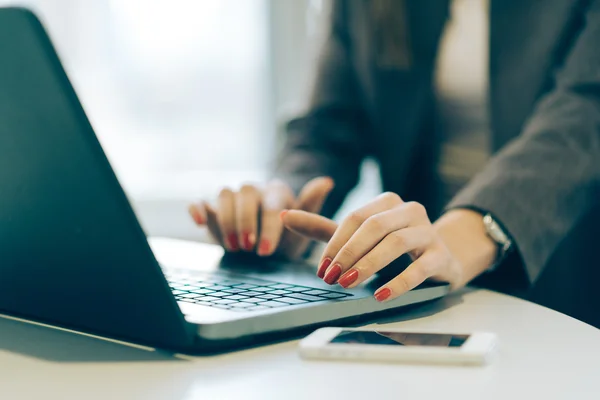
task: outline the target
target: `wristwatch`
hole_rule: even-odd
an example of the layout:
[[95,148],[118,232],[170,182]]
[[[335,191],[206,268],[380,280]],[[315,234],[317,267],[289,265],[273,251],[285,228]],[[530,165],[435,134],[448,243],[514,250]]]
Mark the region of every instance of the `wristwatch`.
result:
[[498,246],[498,253],[494,262],[488,271],[492,271],[503,261],[513,248],[513,244],[510,237],[493,217],[489,212],[483,216],[483,222],[486,233]]

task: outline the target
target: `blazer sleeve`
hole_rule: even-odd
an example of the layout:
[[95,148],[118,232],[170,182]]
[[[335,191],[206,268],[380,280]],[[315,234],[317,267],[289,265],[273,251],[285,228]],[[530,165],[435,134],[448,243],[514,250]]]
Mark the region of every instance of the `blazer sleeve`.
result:
[[533,113],[525,124],[521,135],[502,149],[481,172],[452,201],[448,208],[463,207],[473,207],[491,212],[505,227],[513,238],[524,264],[528,276],[531,282],[535,281],[556,247],[575,225],[598,203],[597,190],[600,177],[600,52],[598,46],[600,42],[600,1],[594,0],[589,6],[584,27],[581,31],[563,65],[556,73],[554,88],[539,100]]
[[356,78],[350,58],[350,42],[346,26],[345,5],[343,0],[335,0],[332,5],[331,20],[324,45],[320,54],[308,110],[304,115],[289,122],[286,127],[284,145],[276,163],[275,176],[289,183],[297,194],[308,180],[318,176],[331,176],[336,184],[322,209],[322,214],[330,217],[337,211],[347,194],[358,182],[360,165],[366,155],[362,132],[366,121],[362,108]]

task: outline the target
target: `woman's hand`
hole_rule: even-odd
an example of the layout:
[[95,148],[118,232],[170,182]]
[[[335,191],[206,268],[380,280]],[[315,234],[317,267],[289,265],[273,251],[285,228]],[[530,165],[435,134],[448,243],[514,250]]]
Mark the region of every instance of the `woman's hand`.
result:
[[398,195],[391,193],[384,193],[365,206],[353,212],[338,226],[332,221],[319,216],[299,211],[288,211],[282,217],[285,225],[292,230],[314,239],[329,241],[321,258],[317,275],[329,284],[339,283],[343,288],[353,288],[404,254],[409,254],[413,262],[407,269],[375,292],[375,298],[379,301],[391,300],[412,289],[430,278],[435,280],[448,282],[456,286],[462,284],[462,266],[449,250],[429,219],[425,209],[421,204],[413,202],[404,202]]
[[198,226],[206,226],[214,239],[230,252],[255,252],[261,256],[268,256],[277,253],[292,259],[302,255],[310,242],[307,238],[294,233],[284,228],[280,215],[281,211],[285,209],[297,209],[312,213],[320,212],[324,202],[333,187],[333,181],[325,176],[310,181],[303,187],[297,199],[288,184],[278,180],[272,181],[262,188],[254,185],[243,185],[237,192],[226,188],[220,191],[215,209],[205,202],[189,206],[189,212]]

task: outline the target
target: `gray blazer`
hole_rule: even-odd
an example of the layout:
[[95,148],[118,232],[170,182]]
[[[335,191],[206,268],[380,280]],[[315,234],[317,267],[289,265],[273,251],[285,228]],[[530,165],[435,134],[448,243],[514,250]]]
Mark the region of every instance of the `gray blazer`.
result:
[[[599,270],[597,246],[590,238],[599,237],[600,207],[597,191],[600,174],[600,0],[492,0],[490,7],[490,113],[495,157],[451,202],[450,207],[467,206],[489,211],[499,219],[513,237],[529,284],[537,283],[553,256],[561,270],[556,273],[556,290],[545,301],[551,305],[555,298],[569,296],[562,284],[577,275]],[[448,0],[407,0],[407,16],[413,59],[412,66],[406,69],[390,69],[376,64],[374,54],[373,20],[369,17],[367,0],[334,0],[331,29],[321,56],[310,106],[306,114],[288,123],[286,144],[276,172],[298,188],[313,176],[330,175],[337,184],[323,212],[330,216],[357,182],[360,163],[367,157],[374,157],[380,164],[383,187],[411,200],[416,199],[436,210],[435,177],[432,170],[438,148],[432,76],[438,42],[448,15]],[[573,289],[572,296],[581,296],[578,287]],[[573,315],[579,311],[565,310]]]

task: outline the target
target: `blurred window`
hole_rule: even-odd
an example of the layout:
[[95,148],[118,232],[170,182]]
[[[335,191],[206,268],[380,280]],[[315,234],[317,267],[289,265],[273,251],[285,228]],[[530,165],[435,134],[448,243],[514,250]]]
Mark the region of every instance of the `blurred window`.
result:
[[[197,229],[186,214],[186,206],[191,200],[215,196],[223,185],[235,187],[243,182],[259,182],[265,180],[280,138],[283,122],[301,109],[308,94],[315,58],[323,36],[330,0],[0,0],[0,6],[17,5],[29,7],[36,12],[46,27],[107,155],[148,234],[188,238],[204,238],[204,231]],[[377,191],[376,170],[368,174],[371,189],[367,190],[360,186],[358,192],[369,194]],[[348,203],[349,208],[365,201],[363,197]]]
[[[28,0],[17,3],[30,7],[40,16],[48,30],[109,158],[130,196],[137,201],[160,198],[192,198],[212,193],[221,185],[262,178],[271,155],[274,130],[270,108],[270,65],[268,6],[267,0],[93,0]],[[1,5],[14,3],[0,0]]]

